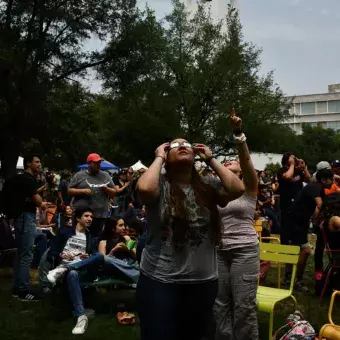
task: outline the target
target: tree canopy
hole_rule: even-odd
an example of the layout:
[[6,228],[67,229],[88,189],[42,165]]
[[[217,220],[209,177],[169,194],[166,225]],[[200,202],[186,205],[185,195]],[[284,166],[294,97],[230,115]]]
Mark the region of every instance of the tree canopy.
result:
[[[88,153],[97,152],[117,164],[125,165],[133,163],[139,159],[147,163],[152,160],[154,150],[160,143],[182,135],[192,142],[207,143],[217,153],[221,153],[233,146],[228,120],[232,107],[241,116],[250,147],[253,151],[272,152],[297,151],[310,162],[315,162],[320,156],[320,146],[329,145],[329,154],[337,154],[338,150],[331,139],[340,139],[335,132],[325,132],[320,129],[305,128],[303,136],[296,136],[283,122],[288,116],[289,103],[280,88],[275,84],[272,71],[261,76],[261,49],[244,39],[237,11],[230,6],[225,20],[216,23],[204,6],[200,5],[196,13],[188,13],[180,0],[173,0],[173,10],[161,21],[157,20],[154,12],[147,6],[144,11],[137,9],[135,0],[88,0],[84,1],[64,0],[0,0],[0,155],[3,176],[7,177],[14,172],[17,156],[30,149],[38,149],[43,156],[46,165],[59,168],[72,167],[78,162],[83,161]],[[82,80],[90,68],[103,83],[103,90],[98,94],[91,93]],[[105,45],[102,51],[89,51],[84,43],[92,39],[101,39]]]

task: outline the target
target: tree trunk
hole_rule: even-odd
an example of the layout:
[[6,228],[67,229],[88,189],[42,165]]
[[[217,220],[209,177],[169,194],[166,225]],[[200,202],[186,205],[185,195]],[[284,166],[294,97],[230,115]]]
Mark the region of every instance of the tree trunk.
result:
[[16,174],[16,165],[20,154],[18,148],[16,151],[12,148],[8,148],[8,150],[4,150],[4,152],[1,158],[1,177],[5,180],[12,177]]

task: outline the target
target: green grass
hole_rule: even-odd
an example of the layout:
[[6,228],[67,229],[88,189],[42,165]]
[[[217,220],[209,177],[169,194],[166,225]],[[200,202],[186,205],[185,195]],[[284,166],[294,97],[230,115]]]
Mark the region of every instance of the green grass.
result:
[[[7,340],[61,340],[70,340],[75,338],[71,333],[74,323],[68,304],[61,294],[36,303],[24,303],[19,301],[11,296],[11,269],[0,269],[0,340]],[[135,326],[124,326],[117,323],[114,315],[109,315],[109,299],[113,299],[115,307],[120,303],[125,303],[127,311],[135,311],[134,295],[133,291],[118,290],[113,292],[111,297],[104,289],[97,292],[92,292],[85,300],[86,307],[96,309],[96,316],[89,321],[89,327],[82,339],[114,339],[135,340],[139,339],[139,330],[138,319]],[[298,309],[303,312],[306,318],[313,326],[318,331],[324,323],[327,323],[327,316],[329,301],[329,297],[325,298],[322,305],[318,306],[318,298],[312,294],[294,293],[298,303]],[[283,325],[286,318],[293,310],[293,303],[287,301],[275,307],[274,330]],[[313,293],[314,289],[313,259],[311,256],[305,277],[305,281]],[[268,314],[259,313],[259,323],[261,339],[267,339],[267,328]],[[273,268],[266,280],[266,285],[275,285],[276,269]],[[340,309],[335,306],[334,321],[340,321]],[[36,273],[32,271],[33,282],[36,282]]]

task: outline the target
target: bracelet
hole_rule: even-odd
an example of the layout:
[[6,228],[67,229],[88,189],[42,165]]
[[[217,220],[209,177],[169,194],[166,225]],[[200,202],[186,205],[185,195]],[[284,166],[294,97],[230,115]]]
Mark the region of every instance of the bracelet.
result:
[[245,143],[247,139],[244,133],[243,133],[239,136],[233,135],[234,140],[236,143],[237,144],[241,144]]
[[211,160],[214,159],[214,156],[211,156],[204,160],[204,161],[208,166],[210,166]]
[[164,160],[165,161],[163,156],[158,155],[154,158],[156,159],[157,158],[162,158],[164,164]]

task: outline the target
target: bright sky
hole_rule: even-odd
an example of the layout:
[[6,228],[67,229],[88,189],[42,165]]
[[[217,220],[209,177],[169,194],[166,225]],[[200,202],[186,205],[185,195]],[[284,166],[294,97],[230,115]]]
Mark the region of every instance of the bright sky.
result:
[[[287,95],[307,94],[327,92],[327,85],[340,82],[340,65],[339,61],[340,49],[340,0],[236,0],[240,8],[240,14],[245,40],[250,41],[263,49],[261,57],[262,63],[262,69],[264,73],[274,69],[274,79]],[[171,0],[138,0],[138,4],[142,9],[147,2],[149,6],[154,9],[158,18],[163,18],[165,14],[171,12]],[[213,11],[217,7],[216,13],[230,2],[229,0],[212,0]],[[100,86],[98,82],[93,82],[91,88],[97,92]],[[93,41],[89,44],[89,48],[99,48],[98,43]]]

